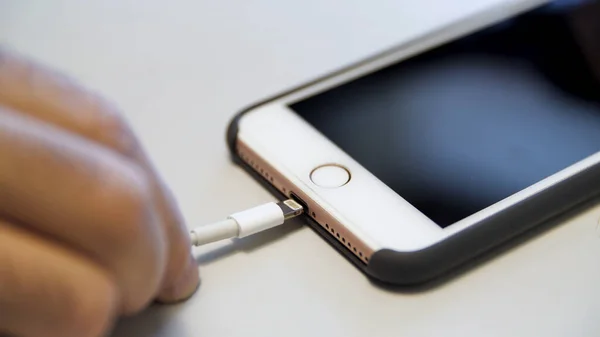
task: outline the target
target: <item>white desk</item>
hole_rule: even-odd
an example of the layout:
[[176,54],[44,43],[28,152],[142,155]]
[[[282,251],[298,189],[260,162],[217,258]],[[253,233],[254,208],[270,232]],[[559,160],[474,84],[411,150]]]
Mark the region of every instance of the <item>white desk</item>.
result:
[[[229,162],[223,133],[231,115],[247,104],[428,31],[498,5],[501,9],[534,1],[500,0],[404,0],[356,1],[315,0],[293,1],[262,0],[246,1],[151,0],[53,1],[0,0],[0,42],[67,71],[119,103],[178,197],[184,213],[191,225],[219,219],[226,214],[273,198],[240,169]],[[436,289],[420,293],[394,293],[372,286],[367,279],[307,227],[290,226],[236,243],[224,243],[197,251],[203,283],[198,293],[188,302],[174,306],[154,307],[135,318],[124,320],[116,328],[115,336],[347,336],[567,336],[571,337],[600,335],[600,233],[597,229],[600,207],[595,208]]]

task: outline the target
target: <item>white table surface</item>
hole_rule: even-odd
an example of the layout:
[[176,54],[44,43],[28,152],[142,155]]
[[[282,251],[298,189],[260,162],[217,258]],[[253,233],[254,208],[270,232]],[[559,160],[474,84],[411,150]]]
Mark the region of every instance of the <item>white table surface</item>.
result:
[[[0,0],[0,43],[64,70],[119,103],[178,197],[185,216],[191,225],[216,220],[235,211],[273,198],[229,160],[224,139],[225,126],[236,111],[251,102],[377,52],[416,35],[497,5],[520,2],[503,0],[395,0],[363,1],[312,0],[297,1],[259,0],[162,0],[46,1]],[[120,321],[114,336],[457,336],[600,336],[600,232],[597,227],[600,207],[595,207],[534,239],[437,288],[417,293],[395,293],[376,287],[312,231],[297,224],[242,241],[201,248],[197,252],[202,281],[200,291],[189,301],[176,306],[155,306],[136,317]]]

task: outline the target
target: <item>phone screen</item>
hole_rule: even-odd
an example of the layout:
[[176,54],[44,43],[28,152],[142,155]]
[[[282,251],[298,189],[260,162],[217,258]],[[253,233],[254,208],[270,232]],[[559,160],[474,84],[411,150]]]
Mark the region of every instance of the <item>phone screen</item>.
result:
[[[569,39],[562,40],[555,35],[541,39],[517,24],[500,29],[496,28],[437,49],[407,61],[393,65],[292,105],[293,110],[411,204],[440,226],[445,227],[487,207],[595,153],[600,150],[600,103],[595,80],[591,78]],[[555,54],[561,54],[553,59],[548,48],[556,48]],[[539,27],[546,32],[548,27]]]

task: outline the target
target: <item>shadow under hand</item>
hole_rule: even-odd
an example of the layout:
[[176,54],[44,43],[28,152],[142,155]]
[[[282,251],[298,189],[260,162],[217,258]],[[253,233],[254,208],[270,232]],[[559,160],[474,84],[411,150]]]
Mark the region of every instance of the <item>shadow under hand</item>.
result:
[[155,304],[145,310],[137,315],[120,319],[114,329],[110,337],[154,337],[177,336],[186,336],[185,331],[183,331],[183,324],[178,324],[177,313],[181,308],[182,303],[173,305],[159,305]]
[[284,225],[240,239],[234,239],[230,241],[230,243],[224,246],[220,246],[214,249],[203,252],[196,255],[196,260],[199,266],[204,266],[236,253],[241,252],[249,253],[261,247],[282,239],[288,235],[300,229],[304,223],[301,219],[293,219]]

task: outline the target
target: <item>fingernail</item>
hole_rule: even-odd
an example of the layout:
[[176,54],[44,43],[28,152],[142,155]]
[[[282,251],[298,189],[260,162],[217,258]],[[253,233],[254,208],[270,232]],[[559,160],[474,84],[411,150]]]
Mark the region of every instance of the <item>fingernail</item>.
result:
[[199,286],[200,282],[198,267],[192,256],[190,256],[189,262],[185,272],[182,275],[180,279],[167,288],[163,289],[158,296],[157,301],[163,303],[173,303],[183,301],[188,299],[195,293]]

